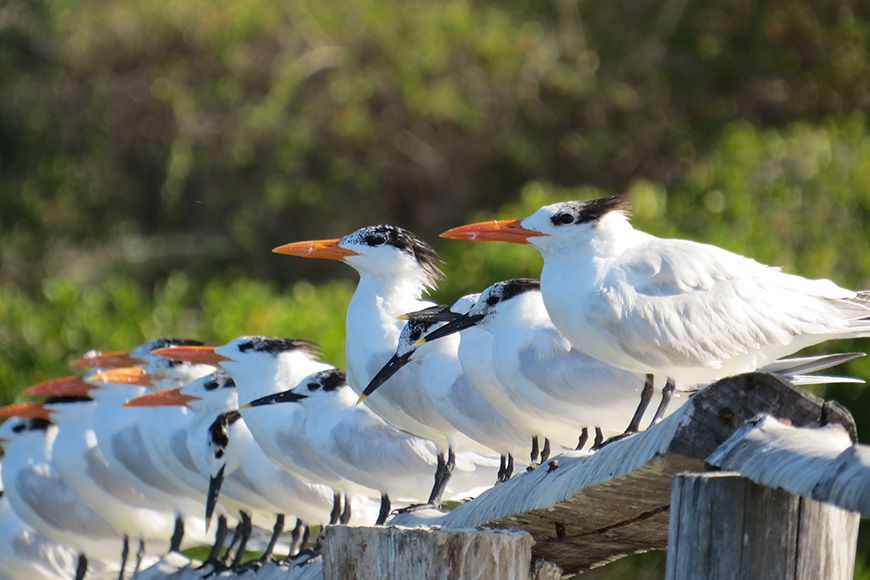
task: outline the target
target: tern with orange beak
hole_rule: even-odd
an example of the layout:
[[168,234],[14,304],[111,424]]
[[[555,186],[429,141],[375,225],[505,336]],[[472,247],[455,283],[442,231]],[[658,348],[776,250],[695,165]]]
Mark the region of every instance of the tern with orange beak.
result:
[[29,402],[9,405],[0,409],[0,417],[11,417],[0,426],[0,437],[5,451],[2,473],[4,496],[17,516],[28,525],[52,541],[73,548],[79,556],[76,571],[76,579],[84,578],[90,559],[112,563],[118,571],[118,557],[121,552],[122,536],[111,524],[81,501],[61,477],[52,461],[51,449],[57,434],[57,428],[49,421],[49,409],[42,403]]
[[[409,231],[388,224],[361,228],[339,239],[289,243],[274,249],[276,253],[301,257],[340,260],[359,272],[359,282],[349,304],[346,322],[346,342],[349,386],[359,395],[395,353],[404,322],[397,319],[399,315],[429,307],[434,305],[422,299],[423,292],[434,288],[443,275],[439,268],[439,257],[430,245]],[[374,412],[395,427],[436,443],[440,455],[429,503],[437,506],[457,460],[455,449],[467,454],[461,463],[483,471],[491,469],[494,476],[498,464],[497,457],[488,449],[465,436],[438,411],[417,374],[418,366],[414,365],[402,369],[380,386],[379,395],[367,403]]]
[[[319,360],[320,354],[317,345],[304,339],[257,336],[243,336],[218,347],[212,347],[212,353],[207,356],[233,377],[242,414],[247,425],[259,446],[271,460],[292,474],[309,481],[326,484],[341,494],[345,494],[344,505],[341,515],[347,521],[351,516],[354,497],[377,496],[376,491],[358,485],[341,477],[309,446],[292,445],[298,433],[304,428],[304,415],[289,408],[261,407],[245,407],[252,400],[279,392],[295,385],[304,377],[314,372],[334,368]],[[205,351],[180,347],[158,351],[161,355],[181,360],[188,360],[192,357],[202,357]]]
[[[86,380],[93,386],[88,393],[95,401],[93,428],[97,443],[113,473],[124,480],[139,497],[139,505],[157,510],[168,511],[175,515],[175,526],[169,542],[169,551],[181,551],[183,541],[187,546],[207,543],[210,539],[205,535],[200,513],[202,496],[191,492],[167,473],[165,456],[156,457],[142,433],[154,428],[146,419],[150,412],[124,407],[123,403],[152,389],[185,383],[209,371],[210,367],[185,363],[176,364],[152,354],[153,350],[163,347],[202,344],[195,340],[172,338],[159,338],[150,340],[129,350],[128,357],[139,362],[137,366],[100,369],[86,376]],[[160,427],[152,437],[165,438],[174,421],[184,420],[184,415],[176,409],[171,409],[161,416]],[[93,356],[87,358],[95,363]]]
[[662,410],[676,385],[706,384],[726,376],[753,371],[801,349],[831,339],[870,336],[870,293],[843,289],[829,280],[812,280],[793,275],[711,245],[684,240],[657,238],[634,228],[628,219],[629,201],[625,196],[611,196],[598,199],[563,202],[544,206],[525,219],[509,222],[484,222],[447,230],[442,237],[480,241],[505,241],[528,244],[539,251],[545,261],[541,276],[542,295],[551,320],[576,348],[600,360],[633,373],[667,377]]

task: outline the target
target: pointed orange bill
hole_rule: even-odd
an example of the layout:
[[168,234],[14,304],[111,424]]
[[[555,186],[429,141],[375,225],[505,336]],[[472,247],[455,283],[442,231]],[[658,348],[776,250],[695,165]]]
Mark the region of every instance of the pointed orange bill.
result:
[[186,406],[191,401],[198,400],[201,398],[181,393],[181,388],[174,388],[172,389],[167,389],[146,394],[129,400],[124,403],[124,407],[148,407],[171,406]]
[[223,361],[232,360],[227,357],[221,355],[215,352],[215,346],[176,346],[156,349],[151,352],[151,354],[174,360],[184,361],[199,364],[204,364],[217,366]]
[[93,386],[87,383],[80,377],[75,375],[68,376],[44,381],[29,387],[24,390],[24,394],[30,396],[45,396],[49,397],[60,396],[86,396],[93,387]]
[[544,233],[522,227],[520,220],[495,220],[491,221],[474,223],[450,229],[440,234],[441,238],[460,239],[474,241],[498,241],[522,244],[528,244],[528,238],[549,235]]
[[73,366],[92,368],[113,368],[133,366],[142,362],[137,360],[129,355],[129,351],[114,351],[110,352],[98,352],[87,355],[81,358],[75,359],[69,363]]
[[280,254],[289,255],[306,258],[316,258],[342,261],[345,257],[349,256],[358,255],[357,252],[343,248],[338,245],[341,239],[325,239],[319,240],[305,241],[290,243],[274,248],[271,252]]
[[0,407],[0,417],[36,418],[43,419],[48,419],[50,414],[48,409],[42,403],[36,402],[22,402]]
[[151,386],[162,378],[160,375],[149,373],[142,367],[138,366],[110,369],[96,372],[89,376],[89,380],[104,383],[123,384],[147,386]]

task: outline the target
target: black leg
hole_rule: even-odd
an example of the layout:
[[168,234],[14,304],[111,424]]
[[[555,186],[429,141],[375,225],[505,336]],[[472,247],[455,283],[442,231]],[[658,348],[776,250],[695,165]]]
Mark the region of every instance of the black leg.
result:
[[169,552],[180,552],[182,542],[184,535],[184,522],[180,514],[177,514],[175,521],[174,529],[170,543]]
[[135,578],[139,572],[145,552],[145,543],[144,538],[140,537],[138,542],[138,546],[136,556],[135,565],[132,578]]
[[84,580],[87,573],[88,564],[86,556],[81,552],[78,556],[76,569],[75,576],[75,580]]
[[208,557],[203,566],[210,564],[214,564],[218,561],[218,557],[226,538],[227,532],[227,521],[224,515],[218,515],[218,526],[215,535],[215,540]]
[[497,475],[496,484],[501,483],[505,481],[504,476],[505,471],[506,467],[506,462],[507,460],[505,455],[500,455],[500,462],[499,469]]
[[240,525],[242,526],[242,533],[238,549],[236,555],[231,564],[231,568],[234,568],[240,565],[245,555],[246,547],[252,531],[252,523],[250,515],[245,512],[241,512],[242,521]]
[[675,389],[675,384],[672,379],[668,378],[665,386],[662,390],[662,397],[659,405],[652,420],[651,425],[653,425],[661,421],[666,411]]
[[654,391],[654,378],[652,374],[647,374],[641,394],[641,399],[637,408],[625,432],[626,434],[637,433],[639,430],[640,423],[652,398]]
[[119,574],[119,580],[123,580],[124,578],[126,566],[129,555],[129,537],[125,534],[123,537],[122,551],[121,556],[121,566]]
[[382,493],[381,495],[380,508],[378,517],[375,525],[384,525],[386,519],[390,512],[391,504],[388,494]]
[[334,492],[333,501],[333,507],[330,516],[329,525],[334,525],[338,523],[341,511],[341,498],[340,494]]
[[276,517],[276,521],[273,527],[273,531],[268,544],[260,559],[261,562],[266,562],[271,555],[277,542],[278,538],[283,531],[285,522],[285,518],[284,514],[278,514]]
[[296,518],[296,523],[290,535],[289,548],[287,556],[289,558],[297,552],[299,548],[298,544],[302,530],[303,523],[301,519]]
[[541,464],[545,463],[549,459],[550,451],[550,442],[548,438],[545,438],[543,447],[540,456],[540,460]]
[[538,462],[539,450],[539,440],[537,435],[532,437],[532,444],[530,456],[530,465],[534,465]]
[[593,449],[600,448],[604,441],[603,433],[600,427],[595,427],[595,436],[593,444]]
[[578,443],[575,450],[582,450],[585,446],[587,442],[589,437],[588,430],[586,427],[583,427],[580,435],[578,439]]
[[508,461],[507,466],[505,472],[505,481],[509,480],[512,476],[514,468],[514,459],[512,454],[508,454]]
[[300,543],[300,551],[304,549],[308,542],[310,538],[310,527],[303,523],[303,528],[302,539]]
[[342,525],[347,525],[350,520],[352,515],[351,506],[351,499],[346,493],[344,496],[344,509],[339,520]]
[[229,544],[227,548],[222,557],[218,557],[219,561],[225,564],[229,559],[231,553],[240,539],[243,532],[244,520],[244,515],[242,514],[242,518],[236,526],[234,530],[233,535]]

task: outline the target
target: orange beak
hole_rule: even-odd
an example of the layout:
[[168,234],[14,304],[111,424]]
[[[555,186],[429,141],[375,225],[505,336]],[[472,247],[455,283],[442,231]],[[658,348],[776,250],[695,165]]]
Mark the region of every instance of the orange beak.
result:
[[70,364],[73,366],[92,368],[110,368],[127,367],[142,363],[129,355],[129,351],[111,351],[113,352],[97,353],[73,360]]
[[521,226],[521,220],[493,220],[495,221],[480,222],[453,228],[440,234],[441,238],[460,239],[474,241],[498,241],[522,244],[528,244],[528,238],[547,235],[542,232],[527,229]]
[[214,366],[219,366],[221,362],[231,360],[230,358],[221,355],[215,352],[215,346],[176,346],[174,347],[166,347],[153,350],[151,354],[174,360],[184,361],[199,364],[204,364]]
[[186,406],[190,401],[199,400],[199,397],[188,395],[181,393],[181,388],[174,388],[154,392],[131,399],[124,403],[124,407],[149,407],[172,406]]
[[45,396],[49,397],[58,396],[86,396],[93,387],[81,378],[81,377],[74,375],[44,381],[31,386],[24,390],[24,394],[30,396]]
[[306,258],[316,258],[343,261],[345,257],[357,255],[357,252],[343,248],[338,245],[340,239],[326,239],[322,240],[315,240],[290,243],[274,248],[271,252],[280,254],[289,255]]
[[42,403],[34,402],[24,402],[22,403],[16,403],[0,407],[0,417],[36,418],[43,419],[48,419],[50,414],[48,409]]
[[152,374],[145,371],[143,367],[134,366],[132,367],[110,369],[103,371],[99,371],[90,376],[88,380],[105,383],[126,384],[133,385],[150,386],[162,378],[160,375]]

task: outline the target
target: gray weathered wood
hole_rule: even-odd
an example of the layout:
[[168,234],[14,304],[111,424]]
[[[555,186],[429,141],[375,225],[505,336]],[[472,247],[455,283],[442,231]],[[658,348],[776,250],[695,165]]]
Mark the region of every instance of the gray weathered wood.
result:
[[756,483],[782,489],[870,516],[870,446],[853,444],[849,433],[841,425],[833,424],[818,428],[800,428],[789,425],[765,415],[745,425],[714,452],[707,460],[711,465],[740,473]]
[[535,540],[534,555],[556,563],[566,572],[576,572],[602,565],[625,555],[666,547],[672,476],[680,471],[703,471],[706,458],[741,426],[762,412],[785,419],[796,426],[820,426],[823,422],[838,423],[854,434],[854,424],[848,413],[771,375],[749,374],[723,380],[700,392],[667,419],[637,436],[609,445],[597,453],[558,457],[559,467],[551,471],[545,466],[533,472],[519,475],[446,514],[404,514],[393,519],[391,523],[408,526],[432,524],[454,529],[482,526],[522,529],[530,533]]
[[523,532],[499,530],[457,530],[447,531],[436,528],[362,527],[334,526],[326,529],[323,539],[324,580],[399,578],[417,578],[453,580],[486,578],[496,580],[529,580],[532,568],[531,547],[533,543],[532,537]]
[[671,522],[667,563],[667,580],[679,580],[692,578],[717,579],[750,578],[757,580],[846,580],[852,578],[859,520],[858,514],[787,492],[760,486],[736,473],[678,474],[674,479]]

